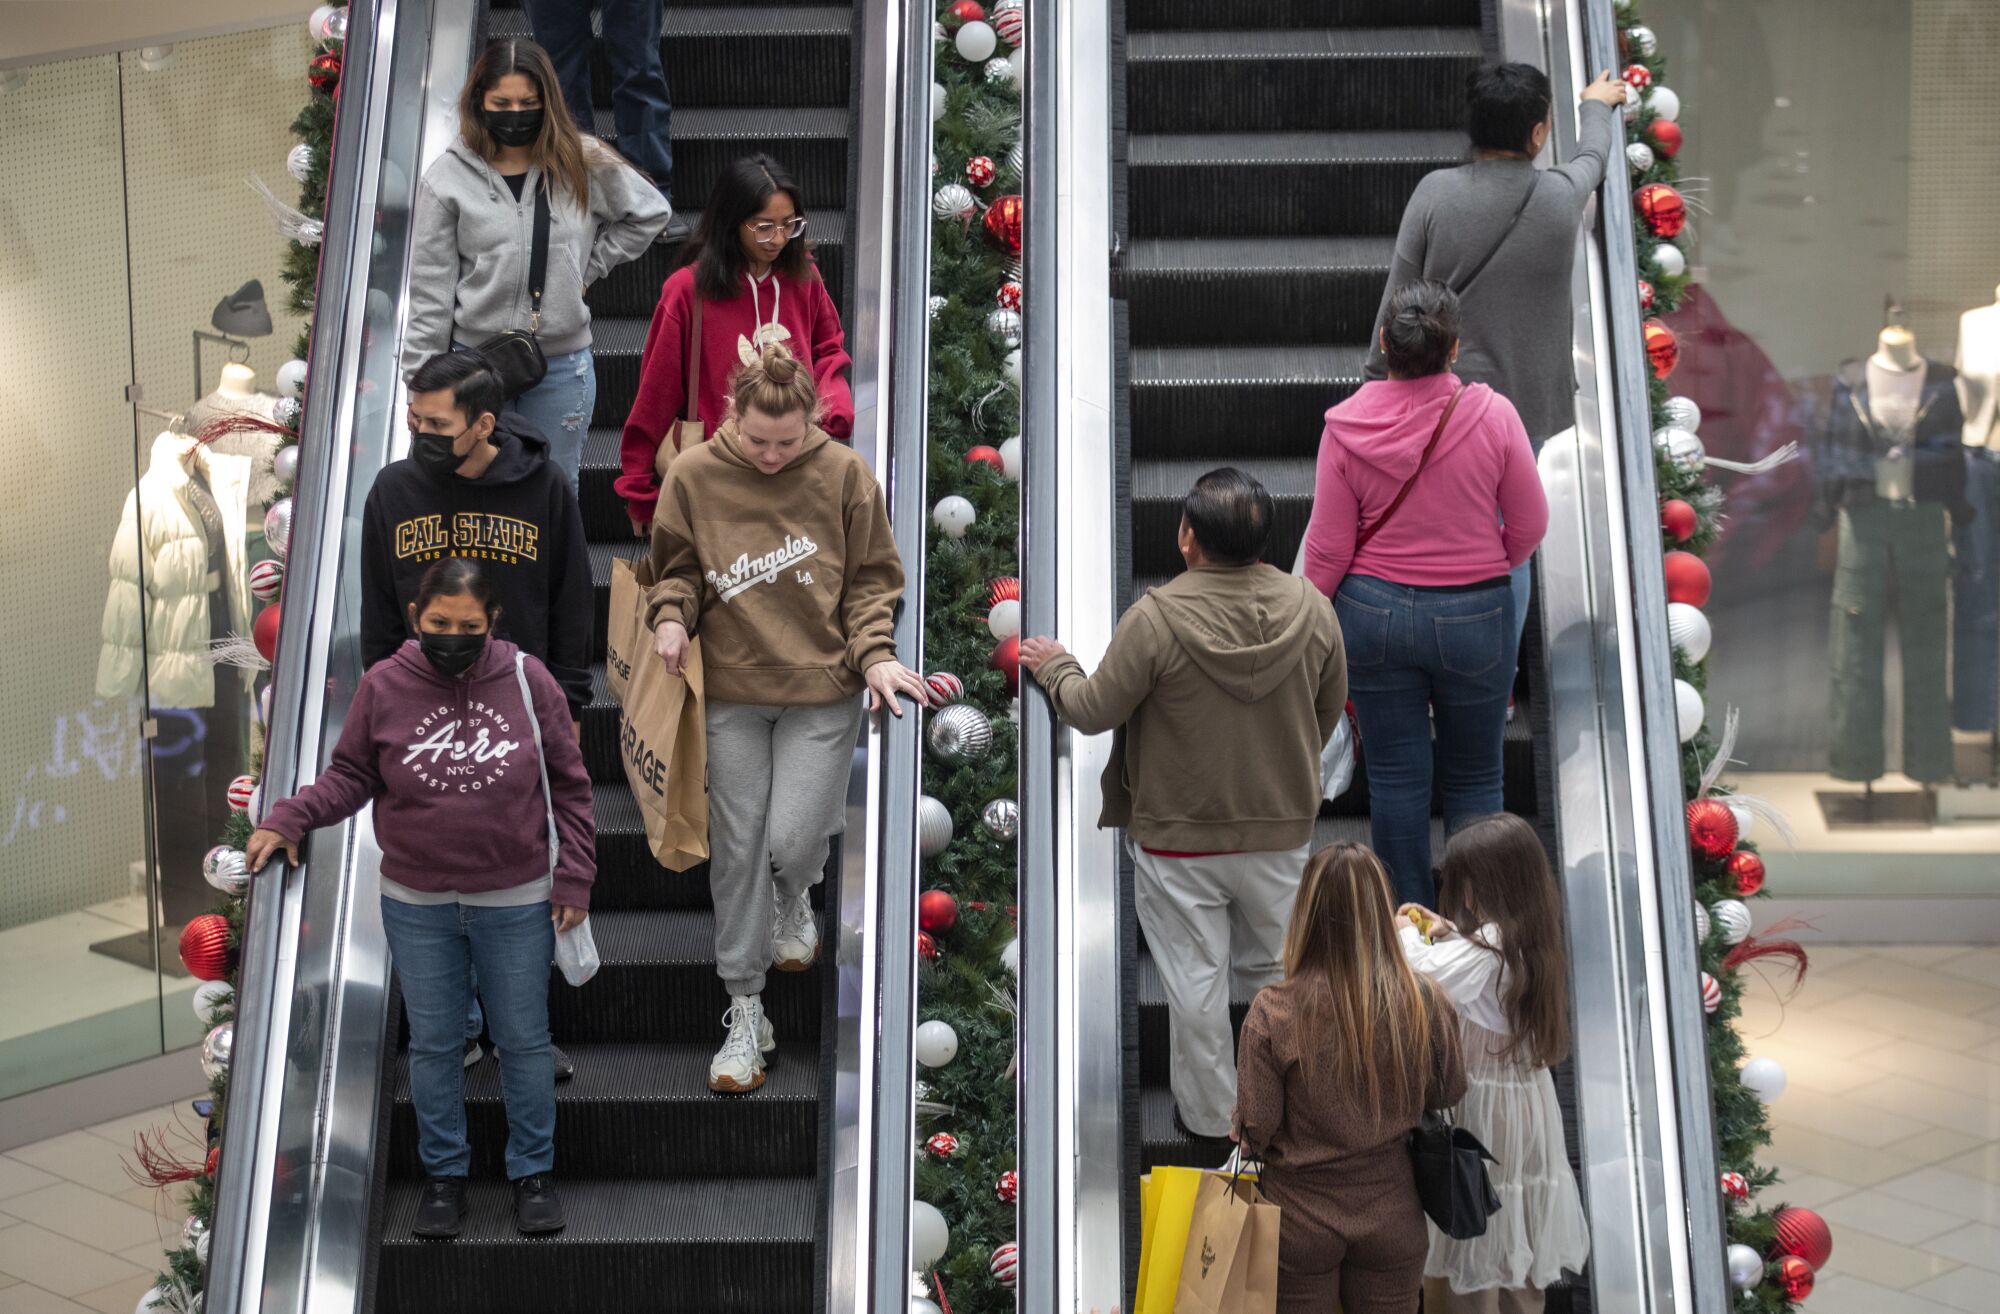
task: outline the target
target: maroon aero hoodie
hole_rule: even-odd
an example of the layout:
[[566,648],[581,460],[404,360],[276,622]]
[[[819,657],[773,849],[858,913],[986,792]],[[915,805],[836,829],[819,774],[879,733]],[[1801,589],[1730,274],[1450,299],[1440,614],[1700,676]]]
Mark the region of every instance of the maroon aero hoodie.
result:
[[[534,729],[517,680],[514,643],[492,638],[471,670],[455,680],[435,671],[414,638],[364,674],[329,766],[313,784],[269,808],[261,826],[296,844],[310,831],[353,815],[372,800],[382,876],[415,891],[480,894],[537,881],[550,872],[549,839]],[[554,904],[587,908],[595,870],[591,784],[571,727],[565,694],[542,663],[531,656],[524,663],[548,764],[548,782],[560,841],[551,897]]]

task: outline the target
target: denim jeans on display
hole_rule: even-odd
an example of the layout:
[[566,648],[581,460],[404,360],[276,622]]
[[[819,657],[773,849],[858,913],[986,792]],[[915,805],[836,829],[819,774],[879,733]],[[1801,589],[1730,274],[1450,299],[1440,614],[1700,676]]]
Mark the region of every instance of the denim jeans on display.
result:
[[587,347],[577,352],[547,358],[547,371],[541,383],[506,404],[505,410],[531,419],[550,443],[550,458],[578,491],[581,455],[594,410],[596,391],[593,351]]
[[1447,832],[1503,807],[1503,739],[1507,698],[1514,678],[1517,633],[1511,580],[1471,592],[1431,592],[1366,576],[1348,575],[1336,598],[1370,799],[1372,845],[1390,872],[1396,900],[1434,904],[1430,819],[1434,776],[1441,795]]
[[671,194],[670,94],[661,59],[662,4],[654,0],[526,0],[534,37],[551,55],[567,108],[583,132],[593,131],[594,105],[591,70],[591,9],[601,13],[603,50],[609,66],[618,151],[649,176],[663,194]]
[[411,1090],[419,1132],[419,1156],[427,1175],[466,1176],[471,1162],[466,1129],[463,1056],[471,969],[475,968],[487,1011],[487,1027],[497,1049],[508,1125],[506,1172],[511,1180],[552,1170],[556,1107],[548,1019],[549,976],[554,944],[550,907],[546,902],[510,907],[482,907],[460,904],[418,905],[382,898],[383,923],[409,1020]]
[[1967,480],[1966,495],[1974,510],[1970,522],[1954,524],[1952,701],[1954,729],[1970,732],[1989,732],[1995,727],[2000,678],[2000,454],[1986,448],[1969,448],[1965,451]]

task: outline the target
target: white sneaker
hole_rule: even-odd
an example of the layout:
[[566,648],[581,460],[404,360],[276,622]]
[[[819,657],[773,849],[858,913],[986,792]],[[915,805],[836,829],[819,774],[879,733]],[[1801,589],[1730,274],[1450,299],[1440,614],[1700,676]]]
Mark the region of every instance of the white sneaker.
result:
[[774,893],[774,909],[772,964],[775,970],[789,972],[805,971],[815,963],[820,950],[819,931],[808,893],[802,893],[789,902]]
[[764,1014],[760,995],[731,996],[731,1005],[722,1020],[729,1033],[709,1068],[709,1087],[717,1092],[742,1092],[755,1090],[765,1082],[765,1054],[775,1049],[775,1037],[770,1023]]

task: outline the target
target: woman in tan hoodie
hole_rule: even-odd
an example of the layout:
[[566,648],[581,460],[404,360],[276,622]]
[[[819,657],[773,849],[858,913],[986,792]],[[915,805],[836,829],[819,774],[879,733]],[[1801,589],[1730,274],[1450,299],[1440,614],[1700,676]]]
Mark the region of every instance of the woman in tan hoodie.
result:
[[651,539],[656,583],[647,605],[658,654],[676,676],[684,669],[692,637],[700,636],[706,688],[710,861],[718,972],[730,996],[726,1040],[710,1066],[709,1085],[717,1091],[748,1091],[763,1084],[765,1057],[777,1043],[760,1001],[767,969],[803,972],[819,957],[819,936],[809,890],[822,879],[831,836],[841,828],[848,774],[867,688],[869,711],[886,706],[899,717],[898,693],[928,706],[924,680],[897,660],[892,625],[904,578],[880,487],[862,458],[816,426],[821,401],[810,372],[782,346],[772,346],[733,378],[728,416],[711,441],[682,453],[669,469],[658,499]]

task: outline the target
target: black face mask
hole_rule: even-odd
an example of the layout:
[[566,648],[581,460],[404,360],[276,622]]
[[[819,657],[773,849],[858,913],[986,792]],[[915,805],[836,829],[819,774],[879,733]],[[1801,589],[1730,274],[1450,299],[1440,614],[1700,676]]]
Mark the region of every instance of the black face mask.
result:
[[467,458],[456,453],[453,447],[461,435],[416,434],[412,437],[411,456],[432,477],[439,480],[451,478]]
[[500,146],[521,147],[532,144],[540,134],[545,116],[544,108],[522,110],[482,110],[482,119],[489,134]]
[[419,635],[420,649],[438,673],[454,679],[472,667],[483,653],[488,634],[441,634],[425,632]]

